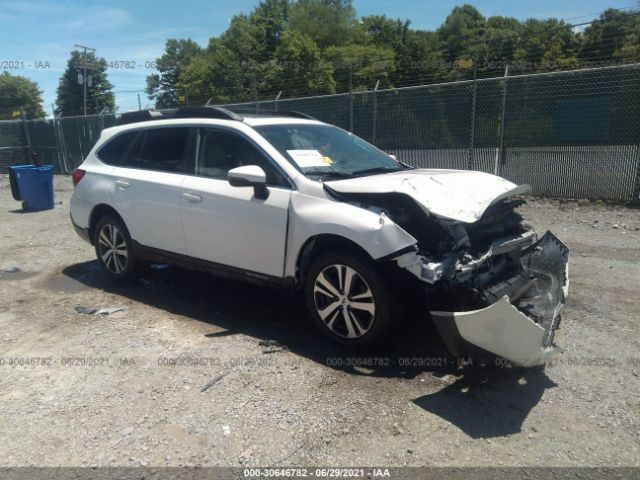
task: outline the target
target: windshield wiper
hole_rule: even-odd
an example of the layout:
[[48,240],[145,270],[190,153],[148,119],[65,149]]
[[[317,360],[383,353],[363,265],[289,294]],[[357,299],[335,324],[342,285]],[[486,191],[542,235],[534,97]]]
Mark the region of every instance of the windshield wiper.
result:
[[349,178],[353,175],[350,173],[336,171],[318,170],[308,170],[303,172],[306,175],[315,175],[323,177],[340,178]]
[[384,173],[389,173],[407,170],[409,168],[387,167],[374,167],[366,169],[360,170],[352,172],[352,176],[364,176],[369,174]]

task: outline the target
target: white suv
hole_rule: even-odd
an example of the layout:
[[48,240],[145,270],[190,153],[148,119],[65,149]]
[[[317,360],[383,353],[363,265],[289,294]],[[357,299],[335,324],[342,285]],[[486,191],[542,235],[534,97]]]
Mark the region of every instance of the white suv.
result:
[[144,111],[122,115],[119,126],[106,129],[82,165],[73,174],[75,189],[71,201],[71,219],[78,233],[93,245],[105,273],[116,281],[132,278],[140,261],[162,261],[229,277],[278,286],[291,286],[303,294],[310,312],[321,330],[342,344],[362,345],[381,340],[406,311],[400,308],[406,301],[423,301],[449,350],[456,355],[487,351],[523,366],[541,365],[554,351],[553,339],[568,290],[568,249],[551,233],[539,236],[523,224],[516,210],[529,188],[483,172],[416,169],[402,163],[354,135],[295,112],[243,116],[217,107],[180,108],[170,113]]

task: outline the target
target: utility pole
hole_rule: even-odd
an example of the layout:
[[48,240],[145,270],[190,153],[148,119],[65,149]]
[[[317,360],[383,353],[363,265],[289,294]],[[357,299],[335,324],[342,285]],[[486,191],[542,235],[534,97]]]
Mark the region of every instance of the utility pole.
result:
[[75,47],[78,48],[84,49],[84,59],[82,67],[83,69],[83,112],[85,117],[87,114],[87,85],[88,81],[87,76],[87,55],[88,49],[95,53],[96,49],[89,47],[83,45],[75,44]]
[[137,94],[137,98],[138,102],[139,111],[142,110],[141,107],[141,103],[140,94]]

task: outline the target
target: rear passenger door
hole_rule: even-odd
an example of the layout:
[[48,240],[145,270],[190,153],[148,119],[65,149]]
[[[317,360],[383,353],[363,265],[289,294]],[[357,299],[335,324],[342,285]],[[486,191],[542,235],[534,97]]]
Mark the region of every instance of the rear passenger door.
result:
[[160,126],[139,131],[125,157],[112,171],[112,198],[113,204],[123,217],[132,238],[143,245],[170,252],[185,254],[185,247],[180,212],[180,188],[187,170],[187,151],[191,129],[187,127],[164,127]]
[[[194,176],[187,176],[182,186],[182,215],[187,255],[223,265],[280,278],[283,274],[286,242],[289,202],[292,184],[278,166],[248,138],[237,132],[221,128],[199,128],[196,135]],[[248,165],[258,165],[265,171],[269,193],[266,199],[256,198],[252,187],[232,187],[227,180],[227,173],[230,169]]]

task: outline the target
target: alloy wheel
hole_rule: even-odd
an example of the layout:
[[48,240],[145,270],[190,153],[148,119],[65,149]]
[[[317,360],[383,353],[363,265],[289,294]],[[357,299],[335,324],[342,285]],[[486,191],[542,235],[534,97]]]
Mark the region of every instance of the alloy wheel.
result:
[[325,267],[318,275],[315,280],[313,289],[315,306],[317,312],[324,325],[334,334],[344,338],[353,339],[363,337],[373,326],[375,315],[375,303],[372,291],[365,279],[351,266],[336,264]]
[[106,268],[114,274],[119,275],[126,269],[128,258],[128,251],[125,238],[121,231],[114,224],[105,224],[101,228],[98,239],[98,249],[101,260]]

